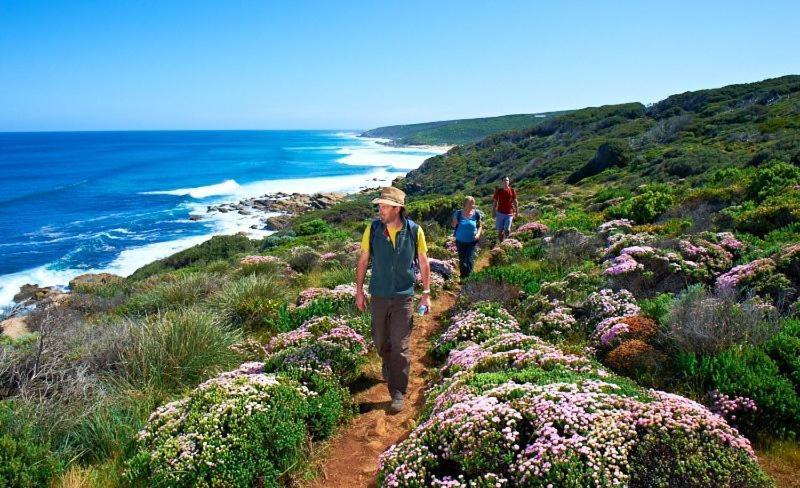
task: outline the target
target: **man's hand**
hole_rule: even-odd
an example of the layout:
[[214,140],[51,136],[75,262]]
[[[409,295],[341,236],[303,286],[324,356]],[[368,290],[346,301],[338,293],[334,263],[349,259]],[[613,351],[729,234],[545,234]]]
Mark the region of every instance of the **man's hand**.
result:
[[366,302],[365,295],[363,289],[358,289],[356,292],[355,300],[356,306],[357,307],[359,311],[364,311],[366,307]]
[[423,305],[427,307],[430,312],[431,308],[431,299],[429,294],[423,294],[421,297],[420,301],[420,305]]

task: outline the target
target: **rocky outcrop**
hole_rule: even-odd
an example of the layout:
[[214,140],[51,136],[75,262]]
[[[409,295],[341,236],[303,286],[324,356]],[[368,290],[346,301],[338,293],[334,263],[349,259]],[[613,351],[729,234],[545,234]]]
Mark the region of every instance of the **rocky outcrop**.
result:
[[85,273],[74,278],[68,283],[71,290],[82,287],[92,287],[102,285],[116,284],[125,281],[124,277],[108,273]]
[[64,293],[53,287],[44,287],[34,284],[26,284],[20,287],[20,291],[13,298],[14,302],[19,303],[25,302],[28,303],[34,303],[46,300],[50,300]]
[[304,194],[297,193],[289,194],[281,192],[243,200],[237,203],[226,203],[207,207],[207,212],[218,212],[222,213],[235,212],[242,215],[256,215],[266,213],[280,213],[280,216],[273,216],[263,220],[265,230],[276,231],[286,227],[291,217],[310,210],[327,208],[344,199],[346,195],[341,193],[326,193]]

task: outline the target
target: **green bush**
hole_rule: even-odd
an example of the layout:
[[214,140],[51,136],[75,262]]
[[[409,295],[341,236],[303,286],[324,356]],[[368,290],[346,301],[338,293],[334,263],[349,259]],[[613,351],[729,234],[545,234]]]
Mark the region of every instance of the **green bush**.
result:
[[245,236],[240,234],[222,236],[215,236],[207,241],[163,259],[151,263],[135,271],[130,278],[134,280],[139,280],[166,270],[180,269],[191,265],[207,263],[222,259],[227,260],[244,253],[251,253],[255,252],[256,243]]
[[765,346],[766,353],[775,361],[781,374],[786,376],[795,386],[796,390],[800,392],[800,319],[788,319],[783,322],[780,332],[773,337]]
[[[300,326],[304,322],[314,317],[332,316],[343,315],[369,319],[369,312],[359,312],[356,308],[353,300],[334,300],[322,297],[314,300],[302,308],[289,308],[287,304],[283,304],[279,307],[275,316],[268,320],[267,325],[269,329],[278,332],[285,332],[293,330]],[[355,329],[364,335],[362,331],[357,328]]]
[[287,299],[285,286],[273,276],[248,275],[226,285],[215,299],[213,303],[214,308],[218,311],[226,324],[249,329],[259,329],[273,321],[280,307]]
[[667,293],[663,293],[651,298],[638,300],[637,303],[641,310],[642,315],[652,318],[658,323],[662,323],[669,314],[673,298],[671,294]]
[[663,185],[650,185],[640,193],[628,200],[617,205],[611,207],[606,210],[606,214],[610,217],[615,218],[626,218],[631,219],[640,224],[649,223],[653,222],[675,202],[675,197],[671,189]]
[[731,215],[736,229],[761,236],[778,229],[800,222],[800,191],[791,191],[767,197],[762,203],[757,206],[750,202],[737,207],[726,209],[725,213]]
[[407,207],[408,215],[416,222],[421,222],[429,220],[436,220],[441,226],[449,227],[453,212],[461,208],[463,204],[463,196],[448,196],[444,197],[429,198],[421,200],[415,200],[408,203]]
[[320,254],[310,247],[308,246],[299,246],[292,249],[288,259],[289,265],[296,271],[302,273],[307,273],[316,267],[320,260]]
[[748,196],[757,201],[762,201],[771,196],[777,195],[783,192],[788,186],[800,183],[800,167],[777,161],[773,161],[766,165],[758,168],[748,187]]
[[356,281],[355,268],[351,267],[347,267],[340,265],[336,265],[330,269],[325,270],[320,277],[320,286],[326,288],[332,289],[339,285],[353,283]]
[[735,451],[720,448],[719,441],[715,442],[711,436],[690,436],[676,430],[666,435],[662,433],[650,432],[643,436],[632,450],[629,460],[632,469],[629,486],[634,487],[673,486],[722,487],[771,487],[775,484],[743,450]]
[[136,385],[150,385],[170,390],[194,385],[223,368],[231,366],[237,359],[235,353],[229,348],[242,338],[238,331],[220,323],[212,314],[197,309],[177,310],[149,317],[131,327],[131,335],[130,342],[124,346],[122,365],[126,379]]
[[60,472],[62,468],[61,464],[50,450],[47,442],[19,417],[15,410],[14,403],[10,401],[1,401],[0,406],[0,486],[27,488],[35,488],[48,485],[50,480]]
[[331,231],[331,227],[322,219],[318,218],[299,223],[293,226],[293,229],[298,236],[306,236],[324,233]]
[[138,450],[128,463],[129,480],[151,486],[191,487],[198,486],[251,486],[278,487],[280,475],[297,466],[307,434],[305,420],[308,414],[308,396],[296,381],[270,375],[241,374],[233,377],[216,379],[193,391],[189,397],[160,408],[151,416],[143,433],[138,439]]
[[163,281],[131,295],[123,310],[128,313],[144,315],[150,313],[183,307],[192,305],[214,293],[219,289],[222,281],[218,276],[201,272],[179,275],[177,278],[165,277]]
[[564,274],[537,263],[526,266],[515,264],[500,266],[487,267],[480,271],[471,275],[467,281],[480,282],[489,280],[497,283],[513,285],[521,289],[529,294],[533,294],[539,291],[542,282],[549,281],[556,281]]
[[294,379],[315,393],[308,397],[308,412],[306,420],[311,437],[316,440],[329,438],[335,430],[352,412],[351,398],[348,390],[343,387],[334,376],[324,374],[306,369],[299,369],[293,365],[284,363],[274,367],[282,376]]
[[679,370],[685,375],[685,379],[701,390],[697,393],[703,394],[714,389],[731,396],[743,396],[755,401],[758,411],[737,420],[742,428],[749,430],[754,429],[776,435],[796,435],[800,424],[800,399],[794,385],[786,376],[782,375],[777,363],[761,349],[755,349],[747,347],[736,347],[713,356],[698,356],[691,354],[679,354],[676,361]]

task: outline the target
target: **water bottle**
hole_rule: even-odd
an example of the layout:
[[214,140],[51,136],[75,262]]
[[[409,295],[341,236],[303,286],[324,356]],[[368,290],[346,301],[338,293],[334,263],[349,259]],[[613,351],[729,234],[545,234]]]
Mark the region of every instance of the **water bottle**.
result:
[[428,311],[428,307],[425,305],[420,305],[418,309],[418,312],[420,316],[421,316],[425,315]]

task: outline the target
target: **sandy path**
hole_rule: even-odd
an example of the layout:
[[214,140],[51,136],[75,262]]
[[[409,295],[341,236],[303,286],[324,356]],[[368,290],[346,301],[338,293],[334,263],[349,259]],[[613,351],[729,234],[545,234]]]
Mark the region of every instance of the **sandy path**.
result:
[[[439,318],[454,304],[455,296],[452,292],[444,292],[432,302],[431,314],[416,318],[411,340],[411,375],[407,393],[405,410],[393,416],[387,411],[390,403],[386,383],[375,381],[366,389],[356,395],[354,399],[361,412],[331,443],[329,450],[330,456],[321,466],[321,474],[311,487],[361,487],[376,486],[379,456],[390,446],[404,439],[413,427],[424,400],[423,394],[427,381],[429,369],[434,366],[426,356],[431,337],[439,327]],[[372,378],[381,377],[379,361],[374,361],[366,374]]]

